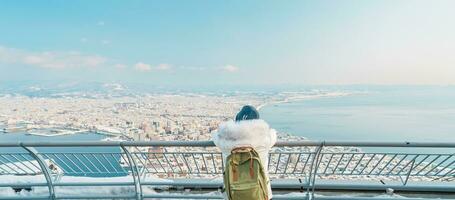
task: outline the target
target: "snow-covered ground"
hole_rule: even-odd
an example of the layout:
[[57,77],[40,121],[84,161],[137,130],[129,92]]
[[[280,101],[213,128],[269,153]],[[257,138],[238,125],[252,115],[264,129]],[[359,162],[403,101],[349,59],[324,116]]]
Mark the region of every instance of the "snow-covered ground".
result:
[[[89,186],[91,187],[83,186],[55,186],[55,192],[60,196],[91,194],[89,195],[121,195],[134,194],[135,192],[133,184],[128,186]],[[64,176],[57,182],[62,183],[122,183],[133,183],[133,176],[113,177],[94,178],[92,177],[84,177]],[[0,197],[11,196],[45,196],[49,194],[47,186],[40,186],[38,187],[33,187],[33,189],[29,191],[24,189],[19,192],[15,191],[12,187],[0,187]],[[46,183],[44,175],[28,176],[2,175],[0,178],[2,185],[13,184],[29,184]],[[142,188],[144,194],[150,194],[155,192],[151,187],[143,186]],[[143,181],[159,181],[168,182],[172,180],[150,178]]]
[[[135,195],[135,190],[133,184],[128,186],[59,186],[55,186],[55,191],[58,196],[71,196],[90,195],[116,196]],[[82,177],[64,176],[57,182],[62,183],[133,183],[133,177],[129,176],[104,178]],[[24,189],[17,191],[17,186],[16,191],[11,187],[0,187],[0,197],[4,198],[7,197],[27,197],[48,196],[48,190],[47,186],[40,186],[38,187],[33,187],[33,189],[29,191]],[[1,185],[28,183],[46,183],[45,179],[43,175],[27,176],[2,175],[0,178],[2,180]],[[163,194],[167,194],[184,195],[188,194],[195,195],[222,195],[219,191],[201,193],[199,190],[194,192],[190,190],[180,191],[171,193],[164,188],[157,190],[157,187],[147,186],[142,185],[142,190],[144,195]],[[373,194],[368,194],[367,196],[380,199],[383,198],[407,198],[393,193],[393,190],[388,189],[381,194],[371,195]],[[273,196],[284,198],[288,197],[293,199],[306,196],[306,192],[293,192],[287,193],[279,192]],[[173,182],[173,180],[162,179],[151,177],[147,177],[140,181],[152,182]],[[344,194],[338,193],[335,195],[343,197],[363,196],[365,194],[356,193]],[[316,197],[331,196],[335,194],[316,194]],[[217,182],[222,181],[218,179],[211,180]]]

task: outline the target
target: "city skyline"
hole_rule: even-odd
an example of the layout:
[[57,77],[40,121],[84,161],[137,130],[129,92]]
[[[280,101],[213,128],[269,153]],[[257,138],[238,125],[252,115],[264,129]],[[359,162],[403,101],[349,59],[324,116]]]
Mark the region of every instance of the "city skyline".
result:
[[127,2],[95,1],[38,1],[24,2],[2,1],[0,8],[0,78],[3,82],[40,81],[60,81],[136,83],[148,85],[194,86],[207,85],[306,85],[324,84],[331,85],[356,84],[455,85],[455,58],[452,54],[455,50],[455,29],[452,20],[455,16],[451,10],[455,3],[451,1],[342,1],[337,2],[323,1],[227,1],[223,2],[139,1]]

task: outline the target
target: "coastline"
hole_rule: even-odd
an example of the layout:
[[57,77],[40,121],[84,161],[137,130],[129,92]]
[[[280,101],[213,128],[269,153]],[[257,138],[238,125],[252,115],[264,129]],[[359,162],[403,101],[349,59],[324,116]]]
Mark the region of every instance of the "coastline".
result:
[[42,131],[38,131],[31,129],[33,130],[27,130],[11,132],[2,132],[3,134],[12,135],[19,133],[26,135],[44,137],[52,137],[67,136],[71,135],[90,134],[94,134],[106,136],[107,138],[111,138],[113,140],[118,140],[119,137],[125,136],[124,134],[110,133],[112,132],[103,131],[97,130],[99,131],[84,130],[86,129],[80,130],[62,130],[60,129],[56,131],[54,130]]
[[55,133],[49,132],[40,132],[26,131],[26,134],[31,135],[46,137],[62,136],[65,135],[72,135],[81,133],[88,132],[87,130],[81,130],[75,131],[67,130],[63,130],[63,131]]
[[320,98],[329,97],[338,97],[351,95],[354,93],[344,92],[331,92],[323,94],[305,95],[294,96],[288,97],[283,98],[285,99],[280,100],[265,102],[257,106],[257,110],[261,110],[262,108],[266,106],[279,104],[292,102],[305,100],[310,99]]

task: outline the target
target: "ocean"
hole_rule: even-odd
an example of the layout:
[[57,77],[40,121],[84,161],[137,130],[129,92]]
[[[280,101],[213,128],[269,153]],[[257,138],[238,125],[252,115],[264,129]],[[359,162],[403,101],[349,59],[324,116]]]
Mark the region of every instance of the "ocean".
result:
[[401,142],[405,141],[416,142],[455,142],[455,87],[441,86],[387,86],[382,87],[361,87],[343,88],[344,91],[349,91],[353,94],[346,96],[316,98],[278,104],[270,104],[260,110],[261,117],[267,121],[279,132],[306,137],[311,140],[340,141],[386,141]]
[[[74,173],[74,169],[83,168],[82,166],[76,166],[70,159],[76,159],[73,154],[66,157],[59,156],[57,159],[56,155],[47,154],[65,171],[66,175],[75,176],[107,177],[122,176],[127,175],[123,171],[122,173],[120,164],[111,164],[114,163],[119,163],[120,157],[117,153],[121,153],[121,149],[117,147],[36,147],[37,151],[43,153],[92,153],[94,154],[103,152],[104,153],[115,153],[111,156],[104,157],[97,160],[91,157],[85,158],[77,157],[85,163],[85,167],[86,170],[90,169],[101,168],[100,164],[93,166],[92,162],[99,162],[103,163],[103,166],[111,166],[111,170],[120,172],[115,174],[109,173],[86,174]],[[93,133],[85,133],[70,135],[66,135],[49,137],[30,135],[23,132],[19,132],[15,133],[10,133],[0,134],[0,142],[9,142],[13,143],[18,142],[40,142],[52,140],[53,141],[98,141],[106,137],[105,136]],[[26,153],[26,151],[19,147],[12,148],[8,147],[0,147],[0,164],[8,163],[12,160],[17,161],[25,161],[25,158],[17,157],[12,157],[9,153]]]

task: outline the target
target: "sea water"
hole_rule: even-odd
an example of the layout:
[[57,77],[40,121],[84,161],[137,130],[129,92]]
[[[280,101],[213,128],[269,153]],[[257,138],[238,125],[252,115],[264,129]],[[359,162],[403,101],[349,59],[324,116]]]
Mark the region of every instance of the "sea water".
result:
[[[35,147],[36,150],[46,156],[43,158],[53,160],[65,173],[66,175],[73,176],[109,177],[127,175],[120,164],[120,147],[96,147],[92,146],[88,147],[74,146],[68,146],[66,147]],[[31,135],[24,132],[17,132],[15,133],[0,133],[0,141],[5,143],[30,142],[47,142],[51,141],[60,142],[74,142],[78,141],[82,142],[87,141],[99,141],[106,136],[88,132],[69,135],[54,136],[50,137]],[[0,166],[6,163],[31,160],[31,157],[14,157],[9,153],[27,153],[22,147],[0,147]],[[79,162],[85,163],[82,166]],[[88,173],[92,171],[97,173]],[[60,153],[67,153],[64,155]]]
[[455,142],[455,87],[441,86],[389,86],[385,87],[344,88],[344,90],[351,91],[351,95],[345,96],[309,99],[279,104],[271,104],[261,109],[261,117],[269,122],[271,126],[281,132],[305,137],[311,140],[371,141],[402,142],[406,141],[417,142]]

